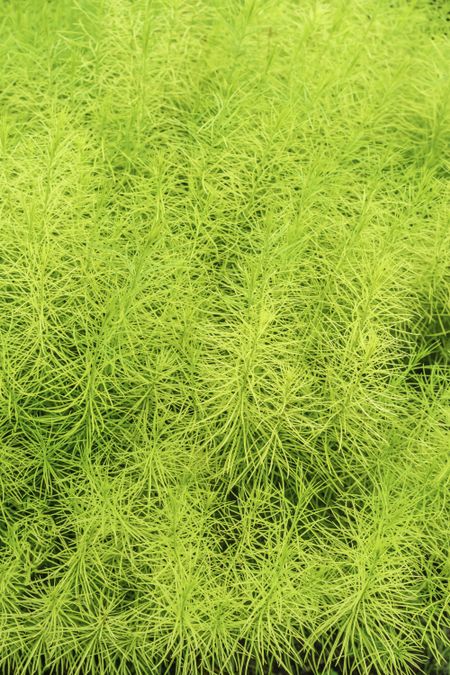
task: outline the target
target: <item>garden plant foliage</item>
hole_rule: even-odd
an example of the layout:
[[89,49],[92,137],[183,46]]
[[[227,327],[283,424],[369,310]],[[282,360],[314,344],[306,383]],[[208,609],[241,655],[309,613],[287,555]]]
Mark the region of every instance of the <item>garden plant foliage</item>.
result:
[[324,673],[332,668],[361,675],[409,674],[446,659],[450,621],[450,219],[450,51],[446,2],[411,0],[0,0],[0,663],[8,673],[124,674],[233,674],[276,671]]

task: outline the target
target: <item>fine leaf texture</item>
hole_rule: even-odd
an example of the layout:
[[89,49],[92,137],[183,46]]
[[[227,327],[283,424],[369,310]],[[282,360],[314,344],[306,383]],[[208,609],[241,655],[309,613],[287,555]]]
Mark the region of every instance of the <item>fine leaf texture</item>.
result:
[[450,84],[449,3],[407,0],[0,0],[0,669],[15,674],[113,675],[294,673],[376,675],[412,675],[450,658]]

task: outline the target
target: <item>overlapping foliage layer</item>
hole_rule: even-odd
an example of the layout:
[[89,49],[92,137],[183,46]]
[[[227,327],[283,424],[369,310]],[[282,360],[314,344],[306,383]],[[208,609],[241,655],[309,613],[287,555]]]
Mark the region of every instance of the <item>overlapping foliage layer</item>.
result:
[[430,655],[437,661],[448,647],[450,548],[450,391],[449,50],[445,2],[362,0],[2,0],[0,10],[0,663],[15,673],[39,673],[49,665],[66,673],[192,673],[242,673],[274,663],[324,672],[331,666],[364,675],[416,672]]

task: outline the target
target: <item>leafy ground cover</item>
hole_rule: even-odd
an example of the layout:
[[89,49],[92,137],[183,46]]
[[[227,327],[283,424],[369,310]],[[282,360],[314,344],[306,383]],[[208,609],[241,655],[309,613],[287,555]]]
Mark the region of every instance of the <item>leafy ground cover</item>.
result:
[[449,209],[450,145],[448,3],[414,0],[2,0],[0,7],[0,661],[5,673],[137,674],[274,673],[413,674],[434,665],[448,673],[450,598],[450,230]]

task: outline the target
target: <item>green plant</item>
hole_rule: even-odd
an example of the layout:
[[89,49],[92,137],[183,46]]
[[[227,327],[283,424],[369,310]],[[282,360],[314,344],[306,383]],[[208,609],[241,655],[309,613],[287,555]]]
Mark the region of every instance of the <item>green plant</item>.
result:
[[449,155],[449,45],[444,12],[424,2],[403,0],[58,0],[3,1],[0,7],[0,663],[7,672],[124,673],[250,673],[283,667],[289,672],[412,673],[448,653],[450,544],[450,399],[449,388],[450,290]]

